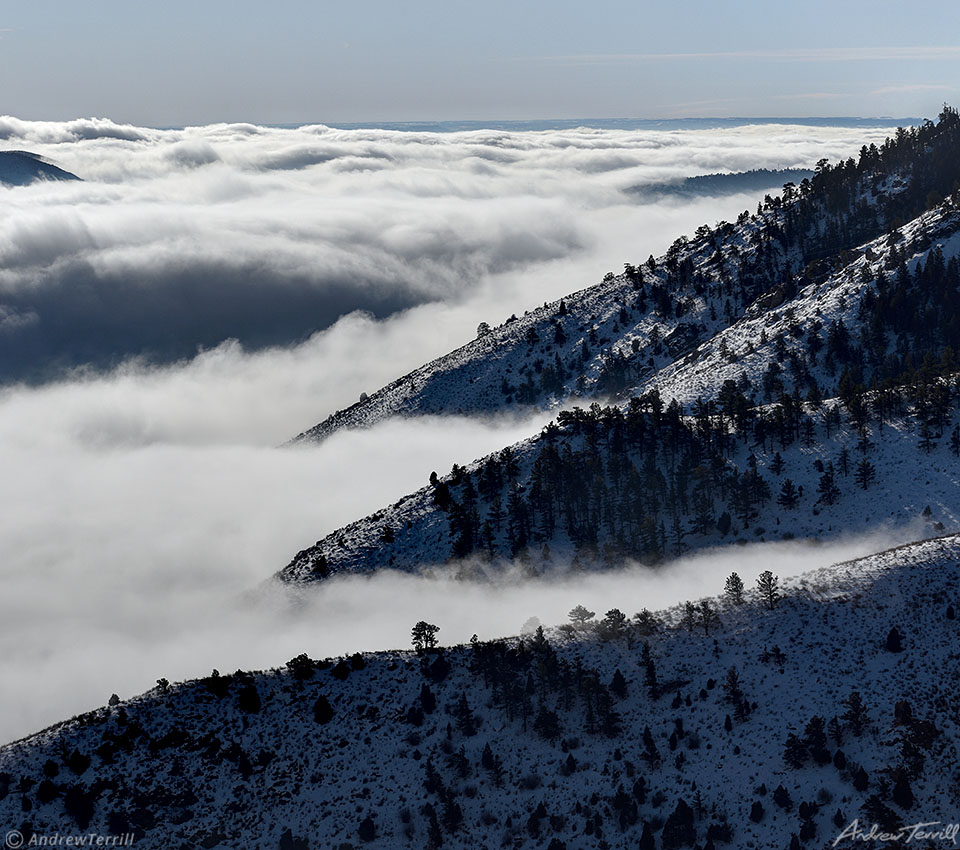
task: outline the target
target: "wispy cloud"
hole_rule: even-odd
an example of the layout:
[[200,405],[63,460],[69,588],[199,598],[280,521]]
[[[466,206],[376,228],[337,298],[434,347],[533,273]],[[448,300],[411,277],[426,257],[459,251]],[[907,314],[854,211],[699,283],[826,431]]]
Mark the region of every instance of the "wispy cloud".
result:
[[[751,107],[756,103],[755,98],[745,97],[729,97],[677,102],[673,104],[670,110],[671,115],[678,116],[696,112],[701,114],[726,115]],[[794,102],[815,102],[830,101],[849,97],[849,93],[813,92],[802,92],[769,96],[766,100],[785,103]],[[784,119],[784,123],[788,123],[788,119]]]
[[939,84],[909,84],[907,85],[887,86],[876,89],[870,92],[871,95],[877,95],[903,93],[910,93],[930,91],[956,92],[958,87]]
[[613,54],[578,54],[544,57],[540,60],[552,64],[575,65],[625,65],[649,62],[703,60],[752,60],[817,63],[822,62],[839,62],[945,60],[955,61],[960,59],[960,46],[906,46],[902,47],[855,47],[768,49],[729,51]]

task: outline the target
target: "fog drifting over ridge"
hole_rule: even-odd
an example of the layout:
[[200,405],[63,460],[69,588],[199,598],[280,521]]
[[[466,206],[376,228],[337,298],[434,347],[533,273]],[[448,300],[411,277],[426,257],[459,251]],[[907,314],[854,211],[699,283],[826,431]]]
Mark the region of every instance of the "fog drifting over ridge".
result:
[[819,159],[851,155],[864,143],[883,140],[889,129],[762,125],[691,131],[569,129],[534,132],[491,130],[439,133],[335,129],[319,125],[285,129],[239,124],[160,130],[119,125],[104,119],[36,123],[0,116],[0,147],[35,151],[84,179],[81,184],[45,183],[4,191],[0,214],[0,380],[52,378],[70,367],[89,363],[103,369],[139,353],[159,363],[182,359],[234,337],[248,349],[295,344],[357,309],[382,318],[425,303],[463,304],[484,295],[498,310],[482,317],[492,321],[598,281],[603,272],[662,250],[679,234],[739,212],[754,196],[643,206],[623,189],[702,173],[811,166]]
[[[36,387],[0,387],[0,588],[0,742],[105,702],[112,691],[131,697],[164,675],[171,681],[220,670],[273,666],[302,651],[318,655],[405,645],[412,620],[435,617],[446,641],[516,632],[531,614],[550,624],[577,601],[602,607],[613,582],[628,581],[610,597],[648,599],[647,607],[673,603],[704,577],[702,594],[718,593],[725,562],[700,561],[675,585],[666,573],[583,579],[583,586],[526,583],[509,591],[398,576],[330,584],[294,617],[274,601],[242,597],[316,538],[425,484],[429,473],[499,448],[537,430],[542,420],[390,422],[368,432],[339,434],[319,447],[289,450],[274,447],[342,405],[470,339],[480,320],[492,322],[598,281],[604,272],[664,250],[677,236],[757,205],[755,195],[643,204],[621,193],[626,186],[724,170],[804,167],[884,138],[886,130],[766,126],[691,132],[565,130],[528,133],[493,131],[441,134],[221,125],[173,131],[123,127],[101,119],[47,124],[0,117],[1,147],[31,149],[84,178],[84,183],[44,183],[0,192],[0,354],[9,374],[49,367],[58,378]],[[62,366],[109,363],[154,345],[171,361],[158,366],[135,358],[107,371],[62,372]],[[798,550],[795,572],[878,547],[863,541],[834,552]]]

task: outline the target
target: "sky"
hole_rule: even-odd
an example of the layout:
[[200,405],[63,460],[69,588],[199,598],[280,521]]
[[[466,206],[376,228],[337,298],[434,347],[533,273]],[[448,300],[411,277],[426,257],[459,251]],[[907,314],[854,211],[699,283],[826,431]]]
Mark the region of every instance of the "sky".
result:
[[945,0],[912,3],[814,0],[797,5],[754,0],[687,3],[679,15],[675,3],[599,0],[590,4],[560,0],[464,2],[457,0],[318,2],[311,0],[208,0],[204,2],[130,3],[125,0],[90,0],[83,4],[34,0],[0,7],[0,74],[4,80],[3,111],[24,118],[51,120],[93,115],[155,127],[234,121],[272,123],[612,117],[671,118],[690,116],[935,116],[943,102],[956,102],[960,79],[960,5]]

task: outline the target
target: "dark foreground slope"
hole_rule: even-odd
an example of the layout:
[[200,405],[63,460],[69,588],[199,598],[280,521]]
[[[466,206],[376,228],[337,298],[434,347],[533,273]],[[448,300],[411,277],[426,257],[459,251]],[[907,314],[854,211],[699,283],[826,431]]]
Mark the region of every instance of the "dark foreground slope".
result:
[[25,836],[134,833],[139,848],[448,848],[827,847],[856,818],[863,829],[955,819],[960,780],[958,769],[960,622],[960,539],[951,537],[923,542],[808,574],[792,583],[771,610],[749,589],[744,604],[708,599],[713,615],[672,610],[623,624],[612,610],[603,623],[428,653],[392,652],[315,663],[303,656],[280,670],[224,675],[163,687],[141,697],[92,712],[0,749],[0,820]]

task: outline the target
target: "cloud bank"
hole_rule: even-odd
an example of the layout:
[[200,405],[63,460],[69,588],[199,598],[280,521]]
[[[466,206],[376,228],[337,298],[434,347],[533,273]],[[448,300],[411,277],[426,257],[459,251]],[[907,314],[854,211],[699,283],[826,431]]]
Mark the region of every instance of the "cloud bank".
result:
[[233,338],[250,350],[297,344],[356,310],[381,318],[427,303],[457,304],[481,298],[514,311],[592,283],[607,269],[660,250],[679,233],[740,211],[731,199],[665,212],[624,197],[624,188],[715,171],[809,167],[820,158],[850,155],[865,142],[881,140],[888,130],[764,125],[705,131],[594,130],[588,128],[534,132],[494,130],[442,133],[334,129],[320,125],[286,129],[232,123],[165,131],[119,124],[103,119],[33,122],[0,116],[0,146],[37,152],[83,178],[83,183],[46,182],[4,191],[0,215],[0,380],[50,380],[79,365],[108,369],[135,355],[159,364],[183,359]]
[[[0,117],[3,146],[33,150],[84,178],[84,183],[42,183],[0,192],[0,410],[0,623],[0,742],[105,702],[112,691],[130,697],[164,676],[172,681],[221,669],[269,667],[303,651],[316,656],[406,644],[412,619],[435,619],[446,642],[513,632],[532,614],[555,624],[578,601],[602,611],[618,603],[658,607],[697,587],[714,594],[725,565],[705,562],[674,584],[667,573],[584,579],[585,584],[525,584],[490,590],[451,581],[393,576],[333,583],[292,612],[280,597],[248,595],[304,545],[424,484],[430,472],[471,460],[538,430],[540,420],[393,422],[367,432],[339,434],[320,446],[293,450],[275,447],[329,413],[470,338],[481,319],[491,323],[600,280],[605,271],[661,251],[680,234],[757,204],[750,194],[644,204],[622,189],[726,170],[805,167],[823,157],[847,156],[885,131],[767,126],[713,131],[479,131],[444,134],[228,125],[161,131],[94,120],[41,124]],[[848,555],[816,554],[811,567]],[[47,378],[33,386],[8,382],[17,377]]]

